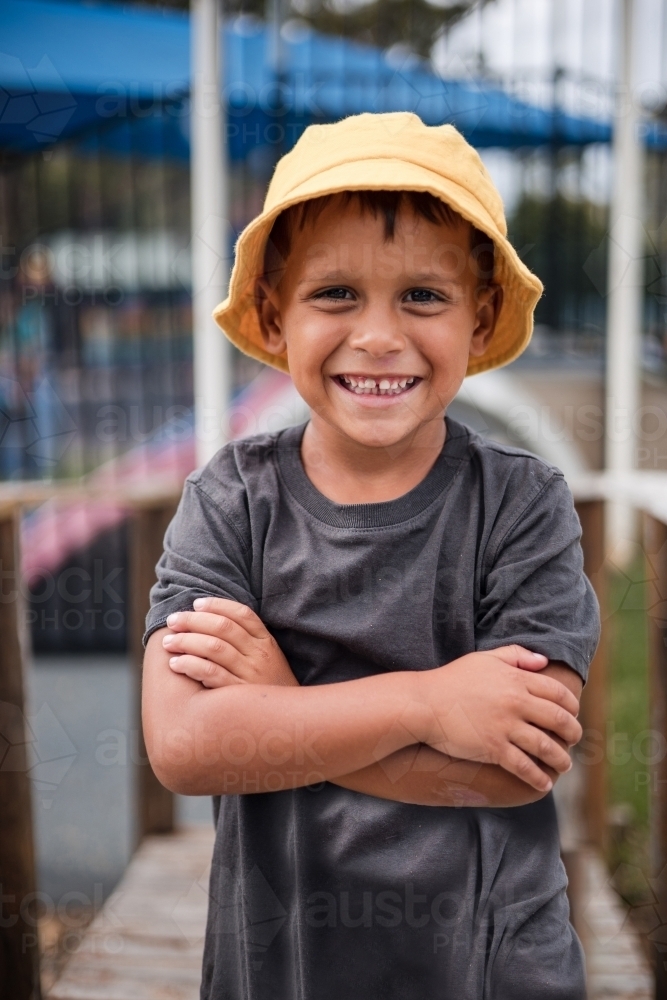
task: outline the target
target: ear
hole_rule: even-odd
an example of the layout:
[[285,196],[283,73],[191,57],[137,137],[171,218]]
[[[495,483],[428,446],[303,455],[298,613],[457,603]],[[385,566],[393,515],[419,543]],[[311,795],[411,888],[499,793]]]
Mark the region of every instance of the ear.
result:
[[503,298],[503,290],[501,286],[491,283],[476,290],[476,302],[475,323],[469,347],[469,356],[474,357],[480,357],[486,350],[495,330]]
[[257,280],[255,290],[255,300],[259,323],[265,348],[270,354],[281,355],[286,349],[286,342],[283,332],[279,298],[275,289],[270,286],[264,277]]

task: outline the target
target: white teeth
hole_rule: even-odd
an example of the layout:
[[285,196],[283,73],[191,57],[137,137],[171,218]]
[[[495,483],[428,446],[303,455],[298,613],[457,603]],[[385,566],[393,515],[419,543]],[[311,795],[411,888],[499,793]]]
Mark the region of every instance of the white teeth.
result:
[[363,377],[340,375],[340,379],[349,389],[357,394],[385,395],[390,394],[394,395],[399,394],[415,383],[415,376],[398,379],[383,378],[379,380],[369,377]]

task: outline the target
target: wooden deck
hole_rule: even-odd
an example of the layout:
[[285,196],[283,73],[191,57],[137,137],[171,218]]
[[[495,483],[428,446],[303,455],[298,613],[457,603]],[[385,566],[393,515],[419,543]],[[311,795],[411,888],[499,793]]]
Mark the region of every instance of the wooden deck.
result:
[[638,937],[618,896],[611,886],[606,868],[597,854],[589,852],[582,859],[582,907],[581,932],[587,958],[589,1000],[653,1000],[655,993],[654,980],[643,953]]
[[[46,994],[47,1000],[199,1000],[201,960],[207,905],[208,870],[213,843],[213,829],[195,827],[172,835],[149,837],[142,843],[118,887],[95,920],[55,986]],[[589,1000],[653,1000],[653,980],[621,902],[610,885],[602,861],[592,852],[584,859],[582,893],[582,934],[586,948],[589,977]]]
[[47,994],[48,1000],[199,1000],[202,951],[208,899],[208,875],[214,835],[212,827],[194,827],[172,835],[146,837],[131,862],[122,880],[88,930],[81,945],[69,961],[62,976]]

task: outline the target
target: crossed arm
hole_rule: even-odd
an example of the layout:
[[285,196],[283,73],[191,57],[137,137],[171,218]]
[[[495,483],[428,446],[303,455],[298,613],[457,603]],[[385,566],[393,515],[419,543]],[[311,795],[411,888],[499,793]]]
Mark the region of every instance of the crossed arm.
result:
[[189,794],[224,794],[296,787],[325,780],[377,797],[426,805],[516,806],[541,798],[570,763],[567,749],[582,736],[576,717],[582,681],[572,669],[516,647],[469,655],[435,670],[392,673],[318,687],[300,688],[278,646],[253,611],[233,602],[210,597],[193,612],[183,612],[149,638],[144,664],[143,719],[149,758],[160,780],[173,790]]

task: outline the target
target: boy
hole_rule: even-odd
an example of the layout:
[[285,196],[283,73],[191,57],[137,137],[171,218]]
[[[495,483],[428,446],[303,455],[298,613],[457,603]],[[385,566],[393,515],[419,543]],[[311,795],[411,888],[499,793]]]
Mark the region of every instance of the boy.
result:
[[229,296],[215,317],[238,347],[289,372],[313,415],[306,426],[232,443],[188,479],[160,559],[147,620],[143,716],[149,756],[159,779],[176,792],[214,795],[216,829],[201,997],[212,1000],[581,1000],[585,993],[581,947],[570,925],[552,795],[552,782],[570,766],[567,748],[579,740],[578,699],[598,637],[597,603],[582,570],[578,520],[561,473],[533,456],[485,441],[444,414],[465,376],[516,358],[530,338],[533,308],[542,288],[507,243],[502,203],[478,156],[451,126],[428,127],[412,114],[362,115],[308,130],[275,170],[263,212],[240,236]]

